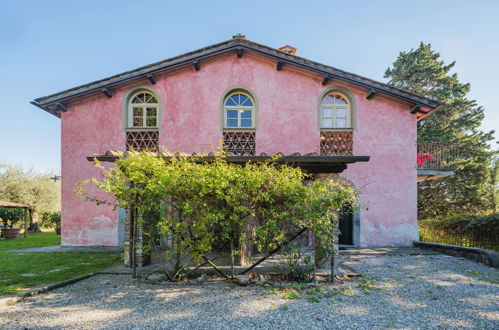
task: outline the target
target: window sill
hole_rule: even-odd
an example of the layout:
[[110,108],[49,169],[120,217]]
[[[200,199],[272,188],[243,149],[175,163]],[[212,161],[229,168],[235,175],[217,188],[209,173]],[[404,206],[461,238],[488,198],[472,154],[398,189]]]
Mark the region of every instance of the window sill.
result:
[[222,128],[223,132],[254,132],[257,130],[254,128]]
[[352,128],[320,128],[320,132],[352,132],[355,130]]
[[159,127],[145,127],[141,128],[136,127],[132,128],[127,128],[126,127],[125,132],[134,132],[141,131],[139,132],[148,131],[159,131]]

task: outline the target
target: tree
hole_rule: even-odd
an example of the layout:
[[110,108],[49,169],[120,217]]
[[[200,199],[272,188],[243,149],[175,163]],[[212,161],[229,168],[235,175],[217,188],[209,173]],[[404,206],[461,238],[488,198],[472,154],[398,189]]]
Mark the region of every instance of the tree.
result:
[[455,62],[447,64],[440,58],[440,54],[432,49],[430,44],[420,43],[419,47],[406,52],[401,52],[394,63],[392,68],[388,68],[385,73],[385,78],[389,78],[390,85],[437,100],[443,104],[443,108],[422,120],[418,124],[418,142],[439,142],[452,144],[456,151],[458,158],[455,163],[455,175],[442,179],[427,182],[427,187],[419,192],[418,200],[419,204],[419,219],[467,213],[482,213],[492,208],[494,204],[490,190],[493,153],[488,144],[493,138],[494,131],[484,132],[479,129],[484,116],[484,109],[474,101],[466,97],[470,89],[470,84],[460,83],[457,73],[452,73]]
[[26,170],[21,167],[8,164],[4,164],[0,163],[0,199],[23,204],[27,204],[33,207],[32,220],[31,229],[37,222],[37,213],[44,212],[54,212],[60,210],[60,183],[52,181],[50,178],[56,173],[46,172],[38,172],[33,169]]
[[499,188],[499,158],[496,156],[493,161],[491,168],[491,185],[490,190],[492,202],[492,210],[494,210],[494,212],[497,212],[499,203],[498,204],[499,194],[498,192]]
[[18,222],[24,218],[24,210],[21,208],[14,208],[0,207],[0,219],[2,222],[4,227],[9,227],[11,228],[17,224]]

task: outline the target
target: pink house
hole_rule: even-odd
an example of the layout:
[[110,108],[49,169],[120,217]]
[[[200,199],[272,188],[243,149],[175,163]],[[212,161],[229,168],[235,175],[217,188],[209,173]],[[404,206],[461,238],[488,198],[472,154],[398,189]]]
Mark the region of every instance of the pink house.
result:
[[341,175],[362,191],[361,198],[362,208],[342,221],[342,244],[362,247],[410,245],[418,237],[417,222],[417,176],[416,125],[418,120],[438,109],[439,104],[427,98],[404,91],[379,82],[296,56],[294,47],[288,46],[277,49],[255,43],[239,35],[230,40],[81,86],[37,99],[31,103],[62,119],[62,245],[94,245],[117,246],[123,241],[123,211],[85,202],[73,192],[79,181],[101,174],[86,157],[108,151],[143,148],[155,149],[164,148],[172,152],[208,152],[217,147],[222,139],[225,149],[235,154],[320,154],[352,156]]

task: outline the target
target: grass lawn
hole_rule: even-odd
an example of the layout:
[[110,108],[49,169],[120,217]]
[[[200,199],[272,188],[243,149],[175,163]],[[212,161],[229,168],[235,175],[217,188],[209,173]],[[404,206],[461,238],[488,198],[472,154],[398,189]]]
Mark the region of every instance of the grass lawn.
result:
[[93,272],[105,269],[122,262],[121,253],[5,253],[0,253],[0,295],[17,294],[27,291],[32,288],[54,283],[69,279]]
[[24,238],[22,232],[17,240],[0,240],[0,252],[4,251],[22,249],[40,247],[47,246],[60,245],[60,236],[56,234],[54,230],[42,232],[40,233],[28,234],[28,238]]
[[56,235],[54,231],[31,234],[25,239],[21,234],[18,240],[4,240],[0,241],[0,295],[16,294],[24,292],[35,287],[43,286],[69,279],[93,272],[105,269],[122,262],[121,253],[28,253],[7,253],[3,251],[22,249],[56,245],[60,245],[60,236]]

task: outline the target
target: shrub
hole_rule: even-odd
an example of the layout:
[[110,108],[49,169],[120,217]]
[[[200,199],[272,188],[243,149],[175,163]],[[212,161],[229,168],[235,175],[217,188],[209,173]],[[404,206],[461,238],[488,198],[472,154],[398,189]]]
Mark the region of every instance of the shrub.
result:
[[305,282],[309,280],[315,271],[315,266],[313,262],[311,257],[303,254],[299,246],[292,243],[283,249],[281,254],[281,258],[284,262],[284,267],[281,268],[282,272],[287,276],[289,280],[300,282]]
[[419,221],[419,228],[421,240],[431,242],[489,249],[499,251],[499,213],[493,213],[493,214],[477,216],[478,215],[461,215],[443,219],[437,219],[423,220]]
[[43,227],[52,228],[60,228],[61,222],[61,212],[45,212],[40,215],[41,220],[41,224]]
[[451,231],[462,231],[478,229],[487,230],[495,229],[499,228],[499,213],[492,213],[494,214],[479,216],[481,215],[460,215],[442,219],[435,219],[423,220],[419,221],[419,225],[429,228],[439,229],[443,229]]
[[19,222],[24,218],[24,210],[20,208],[14,208],[0,207],[0,219],[2,220],[4,227],[8,227],[12,228]]

